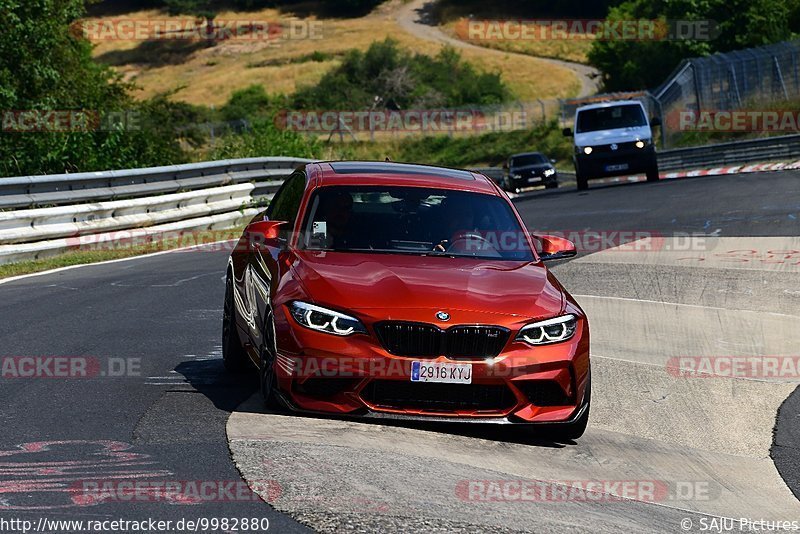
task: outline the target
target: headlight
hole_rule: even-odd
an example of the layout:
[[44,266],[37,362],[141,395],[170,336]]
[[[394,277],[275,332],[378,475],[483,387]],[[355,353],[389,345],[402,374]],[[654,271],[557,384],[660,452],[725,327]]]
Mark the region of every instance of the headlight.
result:
[[588,146],[583,148],[583,152],[587,155],[589,155],[593,152],[593,148],[590,146]]
[[523,177],[519,174],[512,174],[511,177],[513,179],[520,179]]
[[366,333],[366,329],[358,319],[338,312],[302,302],[293,302],[290,306],[291,314],[298,323],[306,328],[339,336],[348,336],[357,333]]
[[643,149],[651,143],[652,142],[648,139],[649,140],[638,140],[635,144],[636,148]]
[[544,174],[545,177],[549,177],[555,174],[556,173],[555,169],[551,169],[546,169],[543,174]]
[[566,341],[573,337],[576,331],[577,325],[577,319],[574,315],[570,314],[564,316],[531,324],[522,328],[516,339],[532,345],[544,345]]

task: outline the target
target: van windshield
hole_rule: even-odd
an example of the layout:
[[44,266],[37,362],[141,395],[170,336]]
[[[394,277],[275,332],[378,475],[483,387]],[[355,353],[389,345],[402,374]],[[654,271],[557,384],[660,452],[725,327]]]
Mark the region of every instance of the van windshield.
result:
[[634,104],[609,107],[590,109],[579,112],[576,127],[576,133],[582,133],[615,129],[646,126],[647,122],[641,106]]

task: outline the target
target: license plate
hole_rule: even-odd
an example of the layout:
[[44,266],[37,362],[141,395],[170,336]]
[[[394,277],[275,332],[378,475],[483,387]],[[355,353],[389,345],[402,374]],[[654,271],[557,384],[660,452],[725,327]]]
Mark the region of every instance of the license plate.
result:
[[629,169],[629,164],[618,164],[616,165],[609,165],[605,167],[606,171],[612,172],[615,171],[621,171]]
[[455,383],[453,384],[472,384],[472,364],[438,363],[434,363],[418,361],[412,362],[411,382]]
[[527,179],[528,184],[529,183],[533,183],[537,182],[541,180],[539,177],[531,177]]

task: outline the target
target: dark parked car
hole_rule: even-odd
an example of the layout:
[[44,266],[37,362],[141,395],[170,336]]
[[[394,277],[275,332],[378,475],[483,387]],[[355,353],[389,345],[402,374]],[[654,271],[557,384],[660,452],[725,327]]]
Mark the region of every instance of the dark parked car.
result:
[[554,165],[555,161],[538,152],[516,154],[510,157],[506,167],[508,171],[503,187],[508,191],[518,193],[524,188],[543,185],[549,189],[558,187],[558,175]]

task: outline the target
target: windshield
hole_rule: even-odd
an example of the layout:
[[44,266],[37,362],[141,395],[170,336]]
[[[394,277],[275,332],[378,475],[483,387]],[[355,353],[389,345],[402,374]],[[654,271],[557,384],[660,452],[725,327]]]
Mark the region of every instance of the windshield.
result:
[[611,107],[590,109],[579,112],[576,127],[576,133],[582,133],[605,130],[646,126],[647,121],[640,105],[623,105]]
[[530,154],[518,156],[513,157],[511,161],[511,167],[522,167],[526,166],[543,164],[549,162],[543,155],[538,153],[536,154]]
[[315,192],[306,217],[300,247],[309,250],[326,250],[344,252],[386,253],[475,258],[514,261],[533,261],[533,255],[525,233],[507,202],[496,196],[448,190],[400,187],[366,187],[325,187]]

